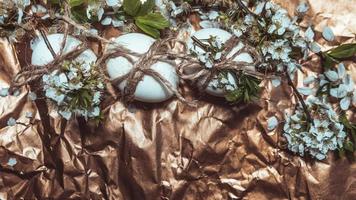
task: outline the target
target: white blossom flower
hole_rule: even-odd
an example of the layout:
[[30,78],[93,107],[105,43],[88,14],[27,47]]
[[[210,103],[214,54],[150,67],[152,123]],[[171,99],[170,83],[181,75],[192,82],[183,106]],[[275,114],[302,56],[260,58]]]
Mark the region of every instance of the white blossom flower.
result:
[[320,82],[320,86],[322,86],[326,84],[329,84],[331,88],[330,89],[330,95],[339,99],[340,99],[340,106],[342,110],[347,110],[351,104],[351,103],[356,106],[356,91],[355,84],[350,75],[346,73],[345,67],[341,62],[338,66],[337,71],[329,70],[324,73],[327,80],[323,79],[324,77],[325,76],[320,76],[321,78]]
[[279,10],[279,11],[275,13],[272,17],[272,25],[269,27],[268,32],[270,34],[275,32],[279,35],[283,35],[288,27],[291,26],[291,21],[287,14],[285,10]]
[[5,97],[9,95],[9,88],[1,88],[0,91],[0,97]]
[[104,10],[99,3],[91,3],[93,4],[89,4],[86,10],[86,12],[88,19],[92,19],[93,16],[97,16],[97,18],[99,21],[102,19],[104,12]]
[[18,10],[18,16],[17,20],[18,18],[17,23],[20,24],[21,24],[25,8],[31,4],[30,0],[13,0],[14,4],[15,3]]
[[38,98],[37,97],[36,93],[32,92],[30,92],[28,96],[30,97],[28,98],[32,101],[34,101]]
[[26,112],[25,117],[28,118],[32,118],[33,117],[33,113],[31,112]]
[[59,113],[61,116],[67,120],[69,120],[71,117],[72,116],[72,112],[68,111],[64,111],[60,110]]
[[302,14],[307,12],[309,9],[309,7],[307,3],[305,2],[301,2],[296,9],[297,12]]
[[17,122],[16,123],[16,119],[15,119],[11,117],[11,118],[8,119],[7,124],[9,126],[15,126]]
[[106,4],[111,7],[121,7],[123,2],[121,1],[123,0],[106,0]]
[[266,48],[267,47],[262,47],[266,49],[265,51],[269,53],[270,54],[272,59],[279,60],[281,60],[287,62],[289,61],[289,53],[293,51],[292,50],[287,41],[285,40],[279,39],[274,42],[270,43],[270,45]]
[[108,16],[109,17],[105,17],[101,22],[102,25],[111,25],[115,27],[123,27],[124,25],[124,21],[120,20],[114,19],[113,18]]
[[328,152],[342,147],[346,134],[344,130],[344,126],[337,120],[338,116],[326,99],[320,99],[314,96],[309,96],[306,101],[307,106],[313,118],[313,123],[307,121],[304,111],[300,105],[296,109],[293,114],[286,113],[286,122],[284,126],[284,135],[287,140],[289,150],[302,156],[307,152],[309,154],[319,160],[322,160],[326,158]]
[[276,128],[278,124],[278,119],[274,116],[272,117],[267,120],[268,126],[268,130],[270,130],[270,131]]
[[331,28],[327,26],[325,27],[324,28],[322,34],[325,40],[326,39],[328,41],[333,41],[335,38],[334,34]]

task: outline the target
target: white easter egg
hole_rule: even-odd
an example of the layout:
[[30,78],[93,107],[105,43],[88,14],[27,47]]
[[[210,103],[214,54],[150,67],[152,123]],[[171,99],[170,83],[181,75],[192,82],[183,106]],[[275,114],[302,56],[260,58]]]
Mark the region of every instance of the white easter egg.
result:
[[[32,55],[31,63],[34,65],[45,65],[53,61],[53,57],[45,42],[44,38],[39,38],[34,40],[31,46],[32,50],[33,50]],[[49,42],[54,52],[57,54],[60,52],[61,45],[64,38],[64,34],[52,34],[47,36]],[[78,56],[75,60],[79,62],[83,62],[84,64],[89,66],[90,64],[94,63],[97,59],[97,58],[93,51],[89,49],[87,49]],[[66,43],[63,50],[63,53],[68,53],[72,51],[81,44],[81,41],[73,37],[68,35],[66,41]]]
[[[224,43],[232,37],[232,34],[224,30],[216,28],[205,28],[207,29],[202,29],[196,32],[191,36],[195,36],[198,40],[205,40],[210,38],[211,37],[216,37],[223,43]],[[218,84],[218,80],[214,79],[209,83],[207,89],[206,87],[206,92],[212,95],[221,97],[225,95],[225,91],[222,89],[213,86]],[[241,61],[249,63],[254,63],[253,59],[249,53],[244,52],[234,57],[234,61],[238,62]],[[231,57],[238,51],[245,46],[242,42],[239,42],[236,47],[235,46],[227,56],[227,59]],[[193,48],[194,47],[196,51],[203,53],[205,52],[201,47],[195,46],[192,39],[189,39],[187,43],[189,49]],[[229,82],[235,87],[236,87],[236,81],[234,76],[230,73],[228,73],[227,77]],[[249,65],[248,69],[252,70],[256,70],[252,64],[251,67]]]
[[[138,84],[135,91],[134,96],[136,100],[144,102],[153,103],[163,102],[173,96],[173,93],[167,89],[165,85],[151,76],[145,74],[142,79]],[[156,40],[144,34],[136,33],[129,33],[131,34],[122,35],[115,39],[115,42],[136,53],[143,54],[147,52],[151,46]],[[130,72],[133,66],[126,58],[122,57],[116,57],[107,61],[107,67],[108,73],[111,79],[114,79],[127,74]],[[176,72],[175,67],[165,62],[158,61],[158,62],[152,65],[151,68],[158,73],[163,77],[176,89],[178,88],[179,79]],[[123,91],[127,83],[124,81],[118,85],[119,90]],[[138,61],[138,58],[134,56],[131,56],[134,61]],[[109,49],[116,47],[112,44]]]

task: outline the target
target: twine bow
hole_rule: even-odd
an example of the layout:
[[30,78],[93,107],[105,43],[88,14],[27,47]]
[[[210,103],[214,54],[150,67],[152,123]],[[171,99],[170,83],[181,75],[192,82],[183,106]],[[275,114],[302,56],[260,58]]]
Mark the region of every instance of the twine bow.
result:
[[19,73],[18,72],[12,81],[10,89],[11,88],[17,88],[25,85],[37,80],[43,76],[44,75],[50,73],[55,70],[60,69],[62,61],[75,59],[77,57],[86,50],[84,43],[81,44],[71,51],[67,53],[63,53],[66,44],[68,32],[67,34],[67,30],[64,35],[64,37],[61,44],[60,50],[58,54],[55,53],[46,35],[42,32],[41,33],[47,47],[51,53],[53,58],[53,60],[47,64],[43,65],[29,65],[21,69]]
[[[151,66],[157,62],[160,61],[168,63],[172,65],[176,65],[173,60],[170,60],[171,57],[175,55],[172,51],[169,45],[172,42],[177,43],[175,42],[182,43],[173,38],[168,38],[166,39],[158,40],[154,42],[146,53],[142,54],[136,53],[122,47],[110,52],[110,51],[97,61],[101,63],[109,59],[117,57],[123,57],[127,59],[133,66],[129,73],[111,80],[112,84],[118,85],[124,81],[126,81],[126,85],[123,92],[123,96],[128,103],[134,99],[134,94],[136,90],[138,83],[142,80],[145,75],[149,75],[162,84],[166,89],[172,93],[181,101],[189,105],[194,106],[194,103],[188,102],[174,86],[164,77],[159,73],[152,69],[151,70]],[[132,55],[140,58],[136,61],[133,60]]]
[[[251,75],[258,78],[265,77],[265,75],[255,71],[247,68],[249,66],[254,66],[258,65],[261,61],[261,59],[257,51],[253,48],[247,45],[246,45],[235,53],[230,57],[228,57],[229,54],[240,41],[237,37],[233,36],[227,41],[225,43],[223,54],[219,62],[215,62],[211,68],[207,68],[195,57],[188,56],[182,58],[187,62],[183,62],[178,68],[179,73],[181,78],[196,83],[201,91],[205,90],[209,83],[218,75],[222,72],[230,71],[235,73],[243,72],[246,74]],[[242,61],[233,61],[237,56],[244,52],[249,53],[253,57],[254,61],[253,63],[250,63]]]

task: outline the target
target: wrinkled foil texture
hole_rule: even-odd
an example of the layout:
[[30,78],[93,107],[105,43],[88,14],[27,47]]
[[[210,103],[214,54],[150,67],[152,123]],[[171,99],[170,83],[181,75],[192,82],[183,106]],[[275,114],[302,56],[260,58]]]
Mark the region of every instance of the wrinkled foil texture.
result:
[[[195,91],[182,83],[181,89],[187,98],[199,98],[198,108],[189,107],[174,99],[158,105],[136,103],[126,106],[121,102],[109,98],[105,103],[104,110],[105,118],[99,128],[78,118],[67,122],[63,121],[48,108],[45,101],[40,97],[34,102],[28,99],[28,93],[35,85],[28,86],[22,89],[20,95],[0,98],[0,199],[81,199],[150,200],[169,199],[200,200],[245,199],[259,200],[270,199],[345,199],[349,200],[356,199],[356,164],[330,153],[328,159],[320,162],[307,158],[302,158],[292,154],[286,150],[284,139],[281,135],[282,125],[272,132],[267,131],[267,119],[273,115],[283,120],[283,112],[293,106],[290,89],[285,82],[279,88],[272,88],[271,84],[266,82],[265,90],[259,103],[246,105],[242,104],[232,107],[221,100],[208,96],[197,96]],[[311,9],[304,24],[308,26],[308,20],[312,21],[319,32],[326,25],[331,26],[337,36],[336,44],[355,41],[356,25],[356,0],[309,0]],[[15,46],[10,45],[6,38],[1,38],[0,43],[0,88],[9,86],[11,79],[20,69],[20,63],[28,61],[31,56],[25,49],[29,49],[29,42],[25,41]],[[319,61],[316,57],[304,64],[309,71],[316,70],[321,66]],[[292,13],[300,1],[296,0],[286,1],[278,1]],[[7,121],[12,116],[24,125],[7,126]],[[35,117],[31,121],[24,116],[29,111],[33,112]],[[348,64],[348,68],[356,77],[355,64]],[[354,121],[355,110],[349,112],[350,118]],[[328,48],[318,32],[319,42]],[[302,81],[299,74],[297,81]]]

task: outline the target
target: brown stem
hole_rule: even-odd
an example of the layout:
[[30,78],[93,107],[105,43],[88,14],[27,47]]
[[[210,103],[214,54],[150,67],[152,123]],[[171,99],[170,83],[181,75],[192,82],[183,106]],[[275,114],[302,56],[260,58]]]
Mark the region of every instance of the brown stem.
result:
[[50,43],[45,32],[41,29],[39,29],[41,35],[44,40],[45,43],[47,47],[50,51],[53,57],[54,58],[58,57],[57,56]]
[[306,115],[307,119],[308,122],[313,123],[313,121],[311,115],[305,102],[302,96],[299,92],[291,79],[290,74],[289,76],[288,72],[285,72],[285,73],[288,83],[292,88],[295,95],[301,104],[304,111]]
[[243,4],[241,0],[238,0],[236,1],[239,7],[243,10],[249,14],[250,14],[257,18],[257,19],[260,18],[259,16],[254,13],[244,4]]

